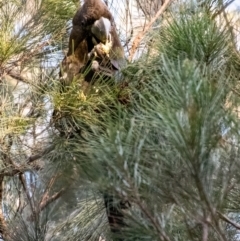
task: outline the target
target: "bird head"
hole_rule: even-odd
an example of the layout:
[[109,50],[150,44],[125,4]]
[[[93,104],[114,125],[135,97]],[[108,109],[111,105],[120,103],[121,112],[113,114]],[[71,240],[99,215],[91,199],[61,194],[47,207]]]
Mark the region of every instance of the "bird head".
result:
[[101,18],[95,21],[91,28],[91,31],[94,37],[98,39],[101,43],[106,44],[109,39],[111,28],[111,23],[108,18],[101,17]]

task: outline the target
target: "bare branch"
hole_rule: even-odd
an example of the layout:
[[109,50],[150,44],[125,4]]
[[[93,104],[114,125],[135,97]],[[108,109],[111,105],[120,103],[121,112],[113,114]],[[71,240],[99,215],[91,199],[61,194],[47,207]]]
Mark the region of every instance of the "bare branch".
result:
[[54,146],[51,146],[45,149],[45,150],[38,154],[30,156],[29,158],[28,156],[27,163],[28,164],[32,163],[30,162],[34,162],[34,161],[39,159],[44,155],[48,153],[53,150],[54,150]]
[[36,211],[32,202],[32,200],[27,187],[26,181],[24,176],[25,175],[21,173],[19,176],[20,182],[21,182],[25,193],[28,201],[30,205],[32,213],[33,216],[34,214],[34,218],[36,221]]
[[40,207],[45,203],[49,196],[49,193],[57,178],[57,177],[61,176],[59,174],[55,174],[48,183],[48,184],[45,191],[44,190],[44,194],[43,194],[39,203],[40,203]]
[[65,188],[62,188],[61,190],[45,200],[44,200],[41,202],[39,211],[41,211],[54,201],[58,199],[62,194],[65,190]]
[[236,229],[240,230],[240,224],[237,223],[233,221],[223,214],[219,212],[217,212],[220,218],[224,221],[230,224],[236,228]]
[[149,31],[153,24],[160,16],[166,9],[171,2],[171,0],[166,0],[159,10],[156,14],[155,16],[148,24],[144,29],[144,30],[137,35],[134,40],[133,43],[130,53],[129,60],[132,61],[133,59],[133,57],[139,45],[145,34]]
[[3,172],[5,171],[0,172],[0,177],[5,177],[6,176],[11,177],[16,175],[20,173],[22,173],[19,169],[15,169],[10,171],[7,171]]
[[202,229],[203,229],[202,240],[203,241],[207,241],[208,239],[208,233],[209,233],[208,229],[208,225],[205,223],[204,222]]
[[[5,221],[3,212],[2,207],[2,206],[1,204],[0,211],[0,235],[4,238],[8,237],[7,236],[6,222]],[[0,177],[0,203],[2,203],[3,197],[3,181],[4,177],[2,177],[4,176]]]

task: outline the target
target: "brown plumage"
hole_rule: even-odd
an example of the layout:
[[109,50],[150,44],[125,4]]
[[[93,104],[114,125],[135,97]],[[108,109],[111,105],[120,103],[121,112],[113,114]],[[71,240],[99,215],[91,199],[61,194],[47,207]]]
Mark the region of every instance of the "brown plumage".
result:
[[114,25],[114,21],[111,13],[108,9],[105,3],[100,0],[85,0],[85,1],[82,7],[80,7],[73,18],[73,27],[70,36],[69,45],[68,56],[74,53],[75,50],[80,42],[89,37],[90,37],[91,33],[91,27],[94,23],[94,22],[102,17],[109,19],[109,20],[113,26]]
[[83,40],[78,46],[75,50],[75,52],[73,55],[67,56],[64,58],[61,64],[60,76],[62,81],[64,85],[66,85],[70,84],[74,77],[75,76],[78,74],[80,69],[84,67],[88,60],[88,48],[87,41],[85,40]]
[[[113,17],[105,3],[100,0],[85,0],[84,4],[78,10],[73,18],[73,25],[69,41],[69,47],[67,55],[62,62],[62,67],[60,77],[63,77],[65,72],[67,74],[67,78],[65,74],[64,82],[68,82],[72,80],[74,76],[78,75],[79,72],[84,73],[87,69],[89,72],[85,77],[86,82],[90,82],[97,78],[101,75],[107,73],[107,76],[113,76],[122,66],[124,62],[124,51],[117,33]],[[99,68],[92,67],[92,61],[94,60],[98,61]],[[106,42],[109,40],[110,44]],[[108,71],[101,71],[108,69]]]

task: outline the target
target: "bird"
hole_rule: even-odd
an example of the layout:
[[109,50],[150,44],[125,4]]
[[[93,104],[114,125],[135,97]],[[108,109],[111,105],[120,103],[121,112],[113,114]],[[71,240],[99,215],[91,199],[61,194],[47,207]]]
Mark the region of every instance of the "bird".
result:
[[114,25],[114,20],[112,15],[105,3],[100,0],[85,0],[83,6],[79,8],[73,18],[72,23],[73,26],[70,34],[69,45],[67,56],[73,54],[78,45],[85,39],[91,36],[91,28],[95,21],[99,20],[102,16],[110,21],[111,25]]
[[116,71],[120,70],[124,63],[124,51],[117,33],[113,16],[104,2],[100,0],[85,0],[84,4],[77,11],[73,18],[72,22],[73,26],[70,35],[67,55],[63,58],[60,74],[62,78],[67,71],[68,79],[66,82],[70,82],[73,78],[75,76],[87,70],[91,73],[87,73],[85,79],[87,82],[91,82],[93,77],[104,72],[109,76],[113,76]]
[[[70,82],[81,73],[84,77],[84,82],[94,84],[96,80],[107,80],[113,77],[115,73],[119,71],[125,64],[124,51],[119,36],[118,36],[114,19],[106,4],[101,0],[85,0],[83,5],[78,9],[72,20],[72,29],[70,34],[67,54],[62,62],[62,72],[60,74],[63,78],[66,72],[67,78],[67,82]],[[124,221],[123,209],[129,208],[122,202],[115,203],[115,197],[104,190],[102,192],[110,229],[113,235],[119,234],[126,225]],[[83,86],[88,89],[88,84]],[[85,95],[88,90],[83,90]],[[68,134],[68,139],[72,136]],[[81,134],[81,130],[77,130]]]
[[102,79],[107,80],[113,77],[116,72],[121,69],[119,65],[121,57],[117,59],[115,58],[115,54],[113,48],[112,31],[111,33],[112,27],[110,22],[108,18],[101,17],[100,19],[96,20],[92,26],[91,25],[91,30],[87,39],[88,51],[89,51],[88,56],[88,61],[82,69],[81,67],[81,72],[85,74],[85,81],[93,83],[98,79]]

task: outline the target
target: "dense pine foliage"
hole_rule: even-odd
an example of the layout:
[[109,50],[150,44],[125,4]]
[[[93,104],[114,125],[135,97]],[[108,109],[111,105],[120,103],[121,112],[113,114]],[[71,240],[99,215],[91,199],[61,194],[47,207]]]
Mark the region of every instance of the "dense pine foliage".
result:
[[[237,23],[229,18],[225,8],[230,1],[206,0],[199,4],[187,1],[174,5],[174,1],[145,38],[148,48],[139,59],[127,64],[115,80],[99,81],[85,94],[82,90],[82,75],[74,79],[72,83],[63,90],[58,79],[58,65],[62,57],[60,50],[67,45],[69,22],[77,6],[76,2],[46,0],[35,2],[37,11],[29,9],[29,1],[12,1],[1,2],[1,17],[0,44],[0,92],[0,129],[0,200],[2,204],[0,211],[0,231],[5,241],[30,241],[50,240],[55,241],[98,240],[102,239],[110,240],[209,241],[239,240],[240,185],[239,138],[239,83],[240,57],[236,40]],[[104,193],[109,193],[116,203],[125,203],[121,210],[124,223],[115,237],[109,230],[103,198]],[[12,18],[30,11],[31,19],[18,28]]]

